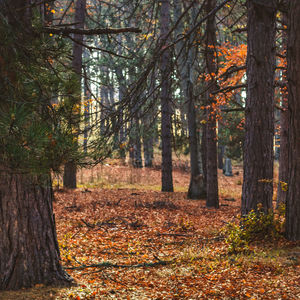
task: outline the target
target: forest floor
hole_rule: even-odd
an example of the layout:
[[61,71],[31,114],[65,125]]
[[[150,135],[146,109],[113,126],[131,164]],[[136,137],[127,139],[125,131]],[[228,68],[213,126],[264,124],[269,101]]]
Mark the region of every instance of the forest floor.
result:
[[0,293],[0,299],[233,299],[300,299],[300,243],[291,243],[282,238],[272,242],[251,245],[251,252],[247,254],[229,255],[226,240],[222,229],[229,222],[238,222],[242,177],[241,168],[237,166],[233,168],[234,177],[226,177],[220,172],[219,177],[220,209],[206,209],[204,200],[187,200],[186,193],[189,182],[189,174],[186,162],[178,163],[174,170],[175,193],[160,193],[160,168],[144,169],[134,169],[111,160],[111,162],[90,170],[84,170],[79,172],[80,188],[72,192],[60,189],[55,192],[56,200],[54,204],[58,238],[61,251],[62,264],[70,275],[76,280],[77,285],[69,288],[55,288],[38,285],[31,289]]

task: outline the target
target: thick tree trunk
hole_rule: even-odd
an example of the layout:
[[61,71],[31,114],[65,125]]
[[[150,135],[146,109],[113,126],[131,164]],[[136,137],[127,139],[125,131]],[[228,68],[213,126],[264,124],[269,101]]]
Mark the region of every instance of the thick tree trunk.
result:
[[288,62],[288,105],[290,114],[289,131],[289,169],[288,192],[286,206],[286,235],[289,240],[300,240],[300,137],[300,88],[299,84],[300,80],[300,38],[299,34],[300,30],[300,8],[298,0],[290,0],[289,19],[288,56],[287,54]]
[[[216,86],[215,74],[217,73],[217,67],[215,59],[216,33],[216,29],[215,14],[213,14],[207,19],[206,36],[206,48],[205,52],[206,58],[207,73],[211,75],[211,79],[208,83],[210,87],[209,88],[207,94],[207,101],[210,106],[207,110],[206,137],[206,165],[207,195],[206,206],[218,208],[219,207],[218,188],[218,180],[217,157],[217,146],[216,125],[217,127],[216,118],[216,114],[214,110],[212,105],[215,101],[210,94],[217,89]],[[216,7],[216,0],[207,0],[206,9],[206,13],[208,13]]]
[[[82,48],[83,36],[81,35],[75,34],[73,39],[79,43],[74,42],[73,47],[73,57],[72,66],[74,71],[77,78],[77,83],[74,87],[74,95],[71,95],[75,98],[74,105],[79,104],[80,106],[81,100],[81,78],[82,60],[83,46]],[[63,184],[65,188],[72,188],[72,189],[77,187],[76,177],[77,167],[74,161],[70,161],[65,164],[64,171],[64,177]],[[86,0],[77,0],[75,8],[75,29],[84,29],[85,15],[86,4]],[[75,127],[80,126],[77,124],[75,124]],[[74,118],[75,122],[78,118]],[[74,126],[72,123],[71,126]]]
[[[170,97],[171,93],[171,84],[170,80],[171,74],[171,53],[169,48],[162,55],[160,64],[161,74],[161,128],[162,150],[162,191],[169,192],[173,192],[172,164],[172,145],[171,141],[172,133],[171,135],[172,130],[171,115],[171,101]],[[166,36],[168,34],[170,23],[170,7],[169,0],[161,0],[161,15],[160,19],[161,29],[161,37],[164,42],[167,43]]]
[[257,210],[257,205],[261,204],[265,213],[272,209],[273,183],[273,162],[274,154],[273,147],[274,125],[274,82],[275,60],[275,29],[276,1],[270,0],[262,1],[248,1],[248,22],[247,26],[248,32],[247,69],[247,96],[245,114],[245,132],[244,155],[244,173],[242,199],[242,215],[246,215],[252,210]]
[[0,281],[0,290],[15,289],[34,286],[36,284],[59,285],[71,283],[71,278],[65,273],[60,264],[60,257],[55,228],[55,222],[52,207],[53,195],[50,176],[44,180],[28,175],[13,174],[6,172],[0,174]]

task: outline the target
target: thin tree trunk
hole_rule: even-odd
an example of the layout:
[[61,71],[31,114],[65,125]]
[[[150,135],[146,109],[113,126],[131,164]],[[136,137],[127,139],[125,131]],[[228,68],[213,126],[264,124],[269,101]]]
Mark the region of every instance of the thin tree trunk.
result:
[[300,240],[300,137],[300,88],[299,84],[300,80],[300,38],[299,34],[300,30],[300,10],[299,1],[295,0],[290,0],[289,19],[288,53],[287,57],[288,65],[288,102],[290,115],[289,128],[289,170],[288,191],[286,207],[286,235],[289,240]]
[[[279,168],[279,176],[277,192],[277,204],[276,202],[277,208],[281,203],[286,204],[287,191],[288,173],[288,146],[289,142],[288,138],[289,116],[287,93],[284,89],[282,92],[282,105],[283,111],[280,111],[280,133]],[[282,20],[283,26],[287,26],[288,20],[288,16],[286,12],[282,12],[283,15]],[[287,33],[283,31],[283,49],[287,50]],[[287,83],[287,75],[284,71],[282,77],[283,82]]]
[[248,32],[247,71],[247,96],[245,114],[245,132],[244,155],[244,172],[242,198],[242,215],[246,215],[252,210],[257,210],[258,204],[261,204],[265,213],[272,209],[273,183],[273,163],[274,153],[273,148],[274,126],[274,82],[275,60],[275,30],[276,0],[266,0],[264,1],[248,1],[248,22],[247,26]]
[[[125,146],[126,136],[124,120],[124,113],[123,108],[120,108],[119,106],[119,118],[120,126],[119,135],[120,147],[119,152],[120,158],[125,160],[126,156]],[[121,85],[119,81],[119,100],[120,106],[124,105],[122,104],[125,92],[124,88]]]
[[[206,59],[207,73],[211,75],[211,79],[208,83],[210,87],[208,90],[207,95],[208,103],[211,107],[207,109],[206,138],[206,159],[207,185],[206,189],[207,191],[207,195],[206,206],[218,208],[219,207],[218,188],[217,150],[216,121],[216,115],[212,105],[215,101],[211,95],[212,91],[216,90],[216,81],[214,77],[217,72],[217,68],[215,58],[216,34],[216,29],[215,14],[213,14],[207,19],[206,36]],[[216,7],[216,0],[207,0],[206,9],[207,14]]]
[[[81,100],[81,78],[82,60],[83,46],[82,48],[83,36],[81,35],[75,34],[73,39],[79,43],[73,42],[73,57],[72,66],[76,76],[77,80],[76,86],[74,88],[74,95],[71,96],[75,98],[74,105],[79,104],[80,106]],[[64,171],[63,182],[64,188],[71,188],[73,189],[77,187],[76,175],[77,169],[76,163],[74,161],[70,161],[65,164]],[[77,0],[75,8],[75,29],[84,29],[85,15],[86,4],[86,0]],[[77,127],[79,132],[79,125],[75,124],[70,125]],[[76,116],[74,119],[76,124],[78,122],[78,118]],[[74,134],[78,136],[78,132]]]
[[[224,158],[225,146],[220,144],[218,146],[218,169],[219,169],[223,170],[224,164]],[[220,127],[220,124],[219,125]]]
[[101,135],[105,135],[107,131],[107,109],[109,104],[108,103],[108,90],[107,86],[101,86],[100,94],[101,102],[100,122],[100,129]]
[[[201,148],[202,168],[203,166],[203,178],[204,186],[206,189],[207,185],[207,149],[206,142],[207,144],[206,131],[206,124],[203,124],[202,127]],[[207,196],[207,193],[206,194]]]
[[[133,139],[133,166],[136,168],[141,168],[143,167],[142,160],[142,146],[141,142],[140,125],[140,120],[139,116],[135,116],[134,118],[134,122]],[[136,112],[137,115],[140,115],[138,114],[140,113]]]
[[150,90],[149,88],[150,100],[149,107],[146,109],[150,112],[144,115],[144,124],[145,124],[143,132],[144,134],[143,140],[144,146],[144,167],[152,167],[153,165],[155,140],[157,136],[157,106],[156,102],[157,94],[155,90],[155,85],[157,73],[155,68],[152,72],[149,82]]
[[187,89],[191,92],[189,93],[188,114],[188,120],[189,138],[190,156],[191,174],[189,187],[187,197],[190,199],[201,199],[206,198],[206,190],[204,184],[203,175],[200,169],[199,164],[199,157],[200,153],[199,148],[200,144],[199,143],[197,128],[196,117],[195,104],[193,92],[192,83],[188,83]]
[[[203,171],[200,167],[199,163],[200,149],[200,145],[199,136],[197,130],[197,123],[194,90],[194,85],[197,79],[195,68],[195,60],[197,53],[196,46],[191,47],[185,47],[184,42],[182,42],[177,44],[175,50],[177,55],[179,56],[177,61],[178,67],[178,71],[180,78],[180,82],[181,92],[184,99],[184,103],[186,103],[187,119],[188,126],[189,146],[190,160],[191,170],[189,187],[187,197],[190,199],[200,199],[206,197],[206,191],[203,180]],[[178,0],[174,0],[174,5],[175,9],[174,13],[175,21],[179,19],[182,13],[182,3]],[[193,27],[195,19],[195,8],[193,8],[190,15],[189,20],[190,26]],[[175,32],[177,37],[184,33],[183,22],[181,22]],[[192,39],[195,38],[193,34],[190,38],[190,42],[192,45]],[[181,116],[183,116],[185,112],[181,112]],[[182,124],[182,128],[186,125]],[[184,134],[184,130],[182,130],[182,134]]]
[[[91,115],[91,108],[90,101],[89,101],[91,97],[90,92],[88,80],[89,69],[86,69],[84,73],[84,103],[83,107],[84,111],[84,128],[83,139],[84,137],[83,143],[84,153],[87,153],[88,135],[90,129]],[[85,53],[86,59],[90,58],[88,53]]]
[[[160,64],[161,74],[161,128],[162,150],[162,191],[167,192],[173,192],[172,164],[172,148],[171,139],[172,135],[171,108],[171,84],[170,80],[171,72],[171,54],[170,49],[164,51],[162,55]],[[166,36],[168,34],[170,22],[170,5],[169,0],[161,0],[161,14],[160,18],[161,30],[161,37],[164,42],[167,43]]]

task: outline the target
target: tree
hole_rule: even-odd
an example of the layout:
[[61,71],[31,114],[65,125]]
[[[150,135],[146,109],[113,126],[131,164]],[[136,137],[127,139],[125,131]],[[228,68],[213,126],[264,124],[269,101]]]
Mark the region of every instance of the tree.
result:
[[248,35],[247,40],[248,44],[247,53],[247,96],[245,112],[245,131],[244,154],[244,167],[242,199],[242,214],[246,215],[252,210],[257,210],[258,204],[261,204],[265,213],[272,209],[273,183],[273,158],[274,114],[274,83],[275,61],[275,33],[276,11],[276,0],[271,0],[259,1],[258,0],[248,1],[248,21],[247,25]]
[[[83,45],[82,47],[83,39],[83,34],[74,34],[73,55],[72,66],[74,70],[76,79],[74,83],[74,92],[72,96],[75,99],[71,99],[75,106],[80,105],[81,101],[81,83],[82,63]],[[76,188],[77,186],[76,177],[77,169],[76,165],[74,161],[70,161],[65,164],[64,171],[63,181],[64,187],[69,188]],[[77,0],[75,8],[75,29],[84,29],[85,16],[86,4],[86,0]],[[75,137],[78,137],[79,129],[74,127],[75,124],[78,124],[78,114],[71,114],[70,121],[69,119],[71,129],[75,130]],[[77,139],[74,140],[77,142]]]
[[[190,173],[190,182],[187,197],[190,199],[199,199],[207,197],[203,179],[203,171],[199,163],[200,158],[200,149],[199,132],[197,128],[197,115],[195,91],[195,86],[197,81],[196,62],[196,57],[198,53],[197,49],[198,45],[194,45],[193,43],[196,33],[190,36],[188,43],[183,41],[176,44],[175,51],[177,58],[178,71],[180,82],[180,87],[184,102],[185,110],[187,111],[188,131],[189,148],[191,172]],[[174,13],[175,21],[179,20],[182,14],[182,3],[178,0],[174,0],[174,5],[175,9]],[[196,6],[193,4],[189,18],[189,25],[191,28],[195,25],[196,19]],[[177,37],[184,33],[184,22],[180,22],[175,31]],[[184,132],[184,124],[182,124],[182,132]]]
[[[0,19],[0,34],[1,38],[0,59],[0,162],[1,170],[0,185],[0,290],[15,289],[32,286],[36,284],[61,285],[69,284],[73,281],[65,272],[60,263],[60,256],[55,227],[55,218],[52,207],[53,195],[50,171],[58,171],[65,161],[79,157],[78,146],[74,147],[74,134],[68,129],[69,101],[63,101],[57,106],[52,105],[53,95],[59,93],[70,100],[73,81],[68,80],[71,76],[69,70],[61,66],[60,62],[64,61],[66,65],[70,64],[70,54],[65,42],[60,35],[66,35],[70,34],[68,26],[55,27],[43,26],[43,16],[39,15],[41,6],[48,5],[48,1],[15,1],[1,0],[0,5],[1,12]],[[109,32],[114,33],[119,29],[99,29],[92,31],[71,28],[71,33],[85,34]],[[98,144],[96,150],[103,146]]]
[[[162,150],[162,191],[169,192],[173,192],[172,165],[172,149],[171,138],[172,134],[171,127],[172,126],[171,119],[171,101],[170,97],[171,93],[171,78],[170,80],[171,72],[171,55],[170,48],[164,51],[160,59],[161,81],[161,128]],[[161,0],[161,14],[160,18],[161,32],[161,38],[166,47],[167,44],[170,20],[170,5],[169,0]]]
[[[48,116],[46,107],[47,93],[44,89],[43,80],[47,81],[51,90],[50,74],[44,74],[43,69],[47,64],[41,55],[46,49],[41,48],[38,34],[33,32],[32,21],[31,1],[1,1],[0,6],[2,14],[0,18],[0,30],[3,43],[0,50],[1,63],[0,74],[1,107],[0,132],[1,139],[0,214],[0,290],[28,287],[38,283],[51,284],[67,284],[72,281],[60,265],[60,257],[55,228],[55,220],[52,208],[53,194],[48,157],[55,154],[49,147],[55,146],[53,137],[52,124],[48,124]],[[36,72],[33,77],[27,76],[28,72]],[[36,46],[39,50],[32,49],[32,45]],[[47,38],[42,41],[47,45]]]
[[300,79],[300,39],[299,35],[300,25],[299,21],[300,19],[300,9],[299,2],[295,0],[291,0],[289,10],[289,23],[287,63],[288,62],[287,68],[288,82],[288,106],[290,115],[289,122],[289,171],[288,190],[286,208],[286,235],[289,240],[300,240],[300,159],[299,161],[300,153],[300,138],[299,140],[300,132],[300,120],[299,116],[300,112],[300,88],[298,83]]
[[[289,116],[288,101],[288,97],[286,88],[287,84],[287,77],[286,70],[284,70],[282,76],[282,80],[285,86],[281,89],[282,101],[281,99],[282,104],[281,105],[282,109],[280,112],[280,141],[279,164],[279,173],[277,193],[277,205],[278,207],[281,203],[286,204],[287,191],[288,171],[288,145],[289,143],[288,138]],[[282,38],[282,45],[283,53],[286,53],[287,47],[287,32],[284,30],[282,33],[283,37]],[[282,15],[282,23],[283,27],[287,28],[288,18],[287,12],[283,10]],[[286,60],[287,59],[283,58],[282,66],[286,66]]]
[[[215,55],[216,51],[215,49],[216,45],[216,29],[215,14],[211,14],[207,19],[206,32],[206,47],[205,52],[207,73],[211,78],[208,82],[207,100],[209,108],[207,109],[206,128],[206,185],[207,195],[206,206],[219,208],[218,187],[217,148],[217,140],[216,129],[217,125],[216,120],[216,113],[214,110],[215,101],[212,92],[216,90],[216,81],[215,77],[217,73],[217,68]],[[207,0],[206,7],[206,13],[209,14],[216,6],[216,0]]]

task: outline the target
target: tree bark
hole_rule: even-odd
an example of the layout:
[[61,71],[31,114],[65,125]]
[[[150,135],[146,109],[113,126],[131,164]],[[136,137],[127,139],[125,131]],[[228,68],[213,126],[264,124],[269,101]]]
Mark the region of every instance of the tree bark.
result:
[[287,58],[288,88],[288,105],[290,114],[289,123],[289,172],[288,191],[286,207],[286,235],[289,240],[300,240],[300,137],[300,88],[299,84],[300,78],[300,38],[299,34],[300,28],[300,8],[298,0],[290,0],[289,17],[289,25],[288,48]]
[[274,82],[275,60],[275,37],[276,5],[275,0],[266,0],[262,1],[248,1],[248,19],[247,28],[248,32],[247,69],[247,96],[245,114],[245,132],[244,155],[244,170],[242,200],[242,215],[246,215],[252,210],[257,210],[258,204],[261,204],[265,213],[272,209],[273,183],[273,163],[274,153],[273,148],[274,126]]
[[[162,55],[160,63],[161,75],[161,128],[162,150],[162,192],[173,192],[172,164],[172,149],[171,138],[172,134],[171,109],[171,101],[170,97],[171,93],[171,84],[170,80],[171,72],[171,54],[170,49],[166,49]],[[169,0],[161,0],[161,14],[160,18],[161,30],[161,37],[163,41],[167,44],[166,35],[168,34],[170,22],[170,5]]]
[[31,287],[37,284],[57,285],[68,284],[72,282],[71,278],[65,273],[60,264],[60,256],[55,227],[55,221],[52,207],[53,195],[50,176],[45,176],[47,180],[27,175],[5,172],[0,175],[0,241],[0,290],[18,289],[26,287]]
[[[206,61],[206,65],[207,73],[211,75],[211,79],[208,83],[209,87],[207,94],[207,101],[210,107],[207,109],[206,138],[206,165],[207,195],[206,206],[210,207],[219,208],[218,187],[218,179],[217,156],[217,140],[216,129],[217,125],[216,120],[216,114],[213,108],[215,101],[211,93],[217,89],[215,77],[217,72],[217,68],[215,56],[216,38],[216,29],[215,14],[211,14],[211,16],[207,19],[206,32],[206,47],[205,51]],[[206,7],[206,12],[207,14],[213,10],[216,6],[216,0],[207,0]]]
[[[223,170],[224,164],[224,158],[225,146],[220,144],[218,144],[218,169],[219,169]],[[219,125],[220,127],[220,124]]]
[[187,89],[190,90],[189,96],[188,111],[188,120],[189,138],[190,156],[191,174],[189,187],[187,197],[190,199],[201,199],[206,198],[206,190],[204,185],[203,172],[201,172],[199,165],[199,160],[200,152],[199,150],[200,146],[197,129],[196,116],[195,103],[194,99],[193,90],[191,86],[189,86],[193,84],[189,82]]
[[[82,57],[83,49],[82,45],[83,39],[83,34],[74,34],[74,40],[79,43],[73,42],[73,58],[72,65],[75,75],[77,79],[77,83],[74,87],[74,95],[71,96],[75,98],[74,105],[79,104],[80,106],[81,100],[81,81]],[[64,171],[63,182],[64,188],[68,188],[75,189],[77,186],[76,176],[77,168],[75,161],[70,161],[65,164]],[[75,8],[75,29],[83,29],[84,27],[85,18],[86,0],[77,0]],[[71,124],[71,126],[79,127],[79,125],[75,124],[76,125]],[[76,116],[74,119],[77,124]]]

